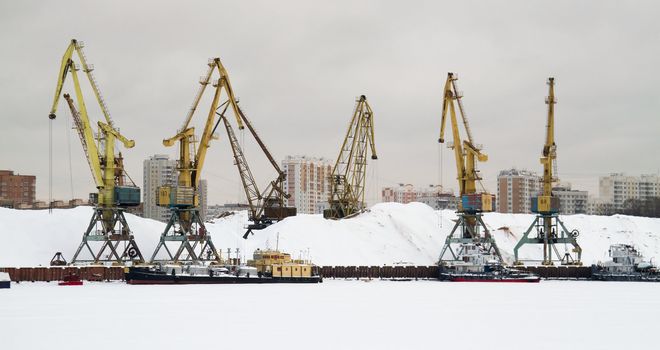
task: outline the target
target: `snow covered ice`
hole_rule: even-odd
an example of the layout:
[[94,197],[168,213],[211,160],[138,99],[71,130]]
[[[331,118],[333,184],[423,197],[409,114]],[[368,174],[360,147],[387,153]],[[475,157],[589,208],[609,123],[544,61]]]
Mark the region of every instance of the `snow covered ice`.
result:
[[93,349],[97,350],[125,348],[142,349],[397,349],[443,349],[455,347],[461,349],[626,349],[633,345],[641,349],[657,349],[656,325],[660,308],[660,283],[544,281],[538,284],[483,284],[424,281],[411,282],[326,280],[323,284],[295,285],[218,285],[134,286],[121,283],[89,283],[81,287],[59,287],[53,283],[19,283],[0,293],[0,334],[3,349]]
[[[131,286],[120,282],[102,283],[90,282],[81,287],[62,287],[46,282],[12,284],[12,289],[0,291],[0,349],[116,349],[120,347],[143,349],[219,348],[250,349],[432,349],[457,347],[463,349],[624,349],[632,345],[644,349],[657,349],[655,330],[660,309],[660,283],[644,283],[568,281],[543,281],[538,284],[445,283],[436,281],[412,281],[408,282],[340,280],[330,279],[321,284],[297,285],[221,285]],[[337,221],[325,220],[319,215],[301,215],[287,219],[243,240],[247,216],[245,211],[207,225],[218,248],[239,248],[248,256],[255,248],[275,247],[279,235],[279,248],[296,256],[309,254],[318,265],[382,265],[403,261],[421,265],[434,264],[455,217],[452,211],[434,211],[426,205],[385,203],[374,206],[370,211],[352,219]],[[92,214],[91,207],[79,207],[74,209],[42,211],[0,209],[0,266],[26,266],[47,265],[54,252],[61,251],[70,259]],[[568,227],[580,230],[579,242],[584,250],[583,261],[587,264],[605,259],[610,243],[634,243],[648,259],[660,256],[660,219],[617,216],[610,217],[574,215],[562,217]],[[483,217],[507,259],[511,259],[512,248],[532,220],[534,215],[488,213]],[[127,219],[145,256],[149,257],[165,224],[127,214]],[[534,246],[522,251],[528,256],[541,253]]]

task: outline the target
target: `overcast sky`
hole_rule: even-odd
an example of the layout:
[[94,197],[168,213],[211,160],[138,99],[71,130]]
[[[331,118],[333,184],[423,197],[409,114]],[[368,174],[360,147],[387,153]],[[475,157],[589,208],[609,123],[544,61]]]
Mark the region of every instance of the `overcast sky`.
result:
[[[189,1],[108,1],[104,3],[85,1],[0,1],[0,167],[37,176],[37,199],[48,199],[48,115],[62,55],[72,37],[81,40],[117,127],[137,145],[124,153],[127,172],[142,187],[142,160],[156,153],[176,155],[177,147],[165,148],[161,139],[173,136],[185,117],[210,57],[221,56],[241,105],[277,159],[299,154],[335,159],[358,95],[366,95],[375,113],[376,145],[380,160],[369,164],[369,200],[376,199],[376,188],[402,182],[421,186],[437,182],[456,189],[453,153],[438,144],[443,85],[448,71],[457,72],[475,142],[482,144],[490,160],[480,165],[486,187],[494,193],[497,172],[510,166],[541,172],[540,158],[546,115],[547,76],[556,77],[556,130],[559,176],[575,188],[597,191],[598,176],[611,172],[652,173],[660,172],[659,109],[660,5],[655,1],[480,1]],[[61,100],[57,120],[53,121],[54,198],[86,197],[95,188],[76,133],[70,129],[71,117],[65,102]],[[210,203],[235,202],[244,198],[224,133],[210,147],[202,177],[208,179]],[[275,175],[246,132],[245,151],[256,178],[263,187]],[[85,81],[86,101],[93,121],[102,116]],[[195,120],[198,130],[206,116],[211,99],[204,99]],[[73,93],[70,80],[63,91]]]

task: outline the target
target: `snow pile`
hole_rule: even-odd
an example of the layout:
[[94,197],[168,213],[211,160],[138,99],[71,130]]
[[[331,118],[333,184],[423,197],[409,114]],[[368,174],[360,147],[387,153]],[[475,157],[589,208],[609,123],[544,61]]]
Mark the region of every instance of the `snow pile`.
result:
[[[216,246],[226,254],[227,248],[239,248],[241,253],[249,257],[255,248],[276,247],[297,257],[311,257],[318,265],[379,265],[406,262],[421,265],[430,265],[436,262],[445,239],[453,227],[456,216],[452,210],[436,211],[421,203],[400,204],[396,203],[383,203],[373,206],[370,211],[354,218],[336,221],[323,219],[321,215],[300,215],[286,219],[254,234],[247,240],[242,239],[247,221],[247,212],[240,212],[206,225]],[[47,210],[16,210],[0,208],[0,266],[23,266],[46,265],[57,250],[61,251],[67,259],[71,259],[91,218],[92,209],[87,206],[71,209],[55,209],[50,216]],[[579,242],[583,249],[583,260],[586,265],[606,258],[609,245],[616,243],[634,243],[647,258],[660,257],[660,219],[633,217],[617,215],[609,217],[601,216],[573,215],[561,217],[568,228],[580,230]],[[489,213],[484,216],[484,220],[496,239],[505,258],[511,262],[515,244],[534,219],[534,215]],[[126,214],[127,219],[144,257],[149,259],[166,224]],[[540,257],[540,246],[527,246],[521,250],[521,258]]]

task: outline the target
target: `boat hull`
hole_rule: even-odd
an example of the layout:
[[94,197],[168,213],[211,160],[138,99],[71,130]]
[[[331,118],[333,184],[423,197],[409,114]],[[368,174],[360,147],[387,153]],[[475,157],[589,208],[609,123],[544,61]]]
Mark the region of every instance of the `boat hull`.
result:
[[447,280],[453,282],[484,282],[507,283],[538,283],[540,280],[540,278],[499,278],[477,277],[478,276],[472,277],[448,276],[443,280]]
[[62,281],[57,284],[60,286],[78,286],[83,285],[83,282],[81,281]]
[[660,276],[656,275],[629,274],[612,274],[592,273],[592,279],[599,281],[609,281],[632,282],[660,282]]
[[137,285],[160,285],[177,284],[181,285],[190,284],[257,284],[280,283],[318,283],[322,282],[321,276],[303,277],[255,277],[233,276],[213,276],[175,275],[153,272],[133,271],[125,272],[125,280],[128,284]]

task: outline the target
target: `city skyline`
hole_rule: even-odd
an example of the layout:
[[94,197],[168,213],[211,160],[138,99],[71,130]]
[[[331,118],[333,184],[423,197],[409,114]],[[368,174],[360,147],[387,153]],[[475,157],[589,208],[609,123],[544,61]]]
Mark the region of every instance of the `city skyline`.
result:
[[[383,187],[405,181],[418,184],[435,183],[456,189],[453,153],[438,143],[443,83],[448,71],[457,72],[473,134],[490,159],[480,166],[487,189],[494,194],[498,170],[514,167],[539,172],[545,122],[546,77],[556,77],[556,132],[560,180],[595,194],[599,177],[620,171],[633,175],[659,173],[660,161],[653,152],[632,157],[642,150],[659,149],[656,86],[660,73],[653,68],[660,46],[654,36],[660,28],[654,17],[656,3],[637,4],[634,10],[624,4],[576,7],[569,3],[482,5],[421,3],[417,8],[395,3],[352,4],[262,3],[259,10],[240,3],[224,3],[224,11],[237,14],[222,21],[214,21],[214,4],[194,4],[182,10],[159,6],[155,3],[93,4],[40,4],[7,2],[0,5],[0,41],[6,49],[2,54],[3,137],[5,145],[17,145],[19,153],[6,146],[0,152],[3,168],[37,176],[37,199],[48,199],[48,113],[62,54],[71,37],[87,42],[85,48],[118,129],[136,142],[135,148],[123,151],[127,172],[135,179],[141,179],[141,161],[153,153],[177,157],[177,147],[165,148],[161,139],[173,136],[185,116],[209,57],[221,57],[243,108],[278,161],[289,155],[302,153],[334,160],[357,96],[365,93],[373,108],[379,159],[368,165],[367,201]],[[53,198],[85,198],[95,188],[65,104],[60,102],[57,119],[53,123]],[[203,175],[208,181],[209,203],[235,202],[244,196],[225,138],[212,142]],[[274,178],[255,144],[245,144],[245,153],[258,180]],[[86,101],[94,122],[100,117],[89,88],[84,81]],[[95,10],[95,19],[69,22],[58,20]],[[149,30],[143,30],[142,15],[156,8],[160,14],[152,19]],[[208,111],[209,101],[203,101],[194,121],[198,127]],[[294,6],[298,12],[293,18],[276,17]],[[454,13],[441,22],[436,16],[442,10]],[[239,19],[248,15],[255,20],[248,23]],[[72,90],[68,80],[64,92]],[[234,32],[242,35],[217,36]]]

